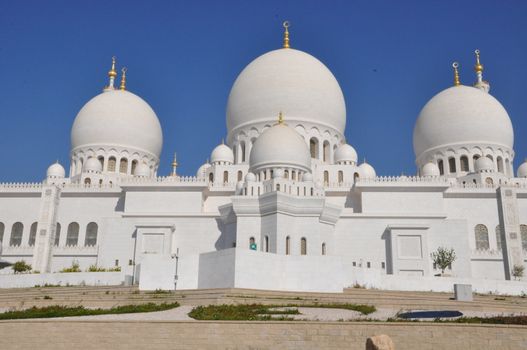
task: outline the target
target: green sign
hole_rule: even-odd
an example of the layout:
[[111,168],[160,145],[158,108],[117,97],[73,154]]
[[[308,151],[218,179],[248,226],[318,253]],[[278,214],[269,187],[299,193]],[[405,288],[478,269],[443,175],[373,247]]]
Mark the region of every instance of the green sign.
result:
[[251,243],[253,244],[250,244],[250,249],[253,250],[257,250],[257,245],[255,243]]

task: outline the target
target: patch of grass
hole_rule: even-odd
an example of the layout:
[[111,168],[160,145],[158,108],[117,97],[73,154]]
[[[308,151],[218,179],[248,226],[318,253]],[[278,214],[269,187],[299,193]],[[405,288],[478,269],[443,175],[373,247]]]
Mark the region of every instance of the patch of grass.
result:
[[329,308],[342,309],[351,310],[359,312],[364,315],[370,314],[376,311],[376,307],[372,305],[361,304],[341,303],[331,303],[327,304],[321,303],[312,303],[314,304],[296,305],[287,305],[290,306],[304,307],[321,308]]
[[159,289],[155,289],[157,290],[151,291],[146,292],[146,294],[171,294],[172,292],[173,291]]
[[[296,309],[280,311],[270,309],[284,306],[270,305],[262,305],[256,304],[244,305],[225,305],[219,305],[199,306],[194,308],[188,315],[193,318],[199,320],[240,320],[255,321],[278,320],[291,320],[293,319],[284,315],[298,314],[298,310]],[[281,317],[277,317],[273,315],[281,315]]]
[[11,311],[0,313],[0,320],[13,319],[44,318],[62,317],[81,316],[93,315],[112,314],[137,313],[146,312],[162,311],[175,308],[179,306],[179,303],[175,302],[173,303],[167,303],[159,304],[151,303],[136,305],[127,305],[114,307],[110,309],[87,309],[82,306],[77,306],[73,307],[56,305],[41,308],[33,307],[25,310]]
[[52,300],[53,298],[51,296],[47,295],[46,294],[43,298],[43,299],[48,300]]
[[522,315],[520,316],[504,316],[482,317],[461,317],[457,319],[453,320],[438,320],[435,322],[448,322],[461,323],[484,324],[497,324],[520,325],[527,325],[527,315]]

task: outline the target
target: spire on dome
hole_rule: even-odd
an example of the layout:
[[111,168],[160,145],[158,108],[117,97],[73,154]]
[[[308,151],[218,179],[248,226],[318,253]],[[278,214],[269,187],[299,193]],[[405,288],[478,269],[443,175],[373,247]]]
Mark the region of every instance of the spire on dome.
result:
[[483,80],[483,72],[484,68],[480,61],[480,50],[476,48],[475,52],[476,58],[476,63],[474,67],[475,73],[476,71],[477,80],[474,84],[474,88],[475,87],[483,91],[488,93],[490,90],[490,84],[486,81]]
[[126,90],[126,74],[127,68],[125,67],[124,66],[121,70],[122,74],[120,88],[120,90]]
[[289,33],[288,29],[290,25],[289,21],[284,21],[283,23],[284,31],[283,48],[290,48],[289,39]]
[[117,75],[116,68],[115,70],[116,64],[116,58],[114,55],[112,58],[112,65],[110,71],[108,71],[109,83],[104,89],[104,91],[113,90],[115,89],[114,86],[115,79]]
[[454,70],[454,86],[459,86],[461,85],[460,81],[459,72],[458,70],[459,64],[458,62],[454,62],[452,65],[452,66]]
[[283,116],[283,114],[280,110],[278,117],[278,125],[283,125],[285,124]]
[[172,171],[171,176],[177,176],[176,171],[178,164],[176,157],[176,153],[174,151],[174,156],[173,160],[171,164],[172,168]]

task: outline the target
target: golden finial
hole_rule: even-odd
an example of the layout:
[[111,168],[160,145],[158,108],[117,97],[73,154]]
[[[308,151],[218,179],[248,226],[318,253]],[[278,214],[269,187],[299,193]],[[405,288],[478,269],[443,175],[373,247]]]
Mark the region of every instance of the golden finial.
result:
[[278,117],[278,124],[280,125],[284,125],[284,121],[283,114],[280,110]]
[[476,59],[476,63],[474,67],[475,72],[483,72],[484,67],[483,66],[480,62],[480,50],[478,49],[475,50]]
[[454,62],[452,65],[452,66],[454,70],[454,86],[459,86],[461,85],[460,81],[459,72],[458,70],[459,64],[458,62]]
[[122,74],[120,88],[120,90],[126,90],[126,74],[127,68],[125,67],[124,66],[121,70]]
[[178,164],[176,157],[176,153],[174,151],[174,156],[173,160],[171,164],[172,168],[171,176],[177,176],[176,171]]
[[290,25],[289,21],[284,21],[283,24],[284,29],[284,33],[283,48],[290,48],[289,41],[289,33],[288,29]]
[[108,73],[108,75],[111,79],[113,77],[114,79],[117,75],[117,73],[115,69],[116,63],[116,56],[113,56],[112,59],[112,64],[111,69]]

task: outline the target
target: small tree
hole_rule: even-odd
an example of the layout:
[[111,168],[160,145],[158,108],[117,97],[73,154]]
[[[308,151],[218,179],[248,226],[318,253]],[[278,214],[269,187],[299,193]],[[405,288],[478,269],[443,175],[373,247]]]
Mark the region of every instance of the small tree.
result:
[[442,274],[443,274],[445,269],[449,267],[456,259],[456,255],[453,248],[447,249],[449,248],[439,247],[436,252],[431,253],[431,257],[435,265],[441,269]]
[[523,265],[514,265],[512,271],[512,276],[516,279],[520,279],[522,276],[523,278],[525,268]]
[[17,273],[21,273],[29,271],[31,271],[32,267],[23,260],[22,260],[14,263],[12,267],[15,274]]

